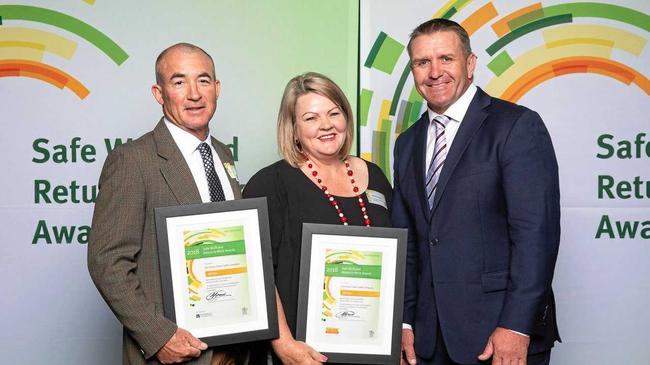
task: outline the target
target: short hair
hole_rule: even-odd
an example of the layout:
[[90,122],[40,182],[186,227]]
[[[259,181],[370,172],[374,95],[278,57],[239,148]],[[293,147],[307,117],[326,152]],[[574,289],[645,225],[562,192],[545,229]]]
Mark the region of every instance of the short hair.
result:
[[182,42],[173,45],[165,49],[160,53],[156,59],[155,66],[155,70],[156,82],[159,86],[164,82],[161,70],[162,64],[167,54],[172,51],[177,49],[185,53],[201,52],[208,57],[212,65],[212,75],[214,79],[216,76],[214,62],[212,58],[206,51],[199,47],[190,43]]
[[412,56],[411,49],[413,40],[418,36],[431,34],[444,31],[450,31],[455,33],[459,38],[464,56],[467,57],[472,53],[469,36],[466,30],[459,24],[451,20],[442,18],[436,18],[427,21],[417,26],[412,32],[407,46],[407,50],[410,58]]
[[315,72],[309,72],[292,78],[286,85],[280,106],[277,122],[277,139],[279,152],[286,161],[293,167],[297,167],[304,161],[304,157],[301,146],[297,143],[296,132],[296,101],[301,96],[310,93],[318,94],[331,100],[342,112],[346,120],[346,128],[345,139],[336,156],[342,160],[348,157],[353,142],[354,132],[354,123],[352,111],[349,101],[339,86],[326,76]]

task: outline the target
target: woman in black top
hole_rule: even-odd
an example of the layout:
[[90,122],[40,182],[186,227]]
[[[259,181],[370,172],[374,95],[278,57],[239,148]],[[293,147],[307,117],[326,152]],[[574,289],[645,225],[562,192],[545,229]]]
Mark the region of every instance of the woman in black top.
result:
[[270,342],[275,353],[274,362],[288,364],[318,364],[326,361],[325,357],[306,344],[295,340],[296,319],[301,249],[302,223],[342,224],[376,226],[390,226],[389,211],[392,188],[381,170],[374,164],[349,155],[353,139],[354,124],[350,105],[340,88],[328,78],[318,73],[308,73],[294,78],[286,85],[278,117],[278,147],[284,159],[262,169],[249,180],[243,193],[245,198],[266,196],[268,203],[273,259],[278,300],[279,338]]

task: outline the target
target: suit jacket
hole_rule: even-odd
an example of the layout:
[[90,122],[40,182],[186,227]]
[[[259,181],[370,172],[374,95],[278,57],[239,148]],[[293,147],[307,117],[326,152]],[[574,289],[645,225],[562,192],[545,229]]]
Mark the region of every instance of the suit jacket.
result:
[[428,113],[424,113],[420,119],[397,139],[394,152],[394,187],[392,217],[394,226],[409,228],[405,291],[404,322],[413,325],[416,353],[423,358],[432,358],[435,346],[437,325],[441,330],[447,350],[455,362],[476,363],[494,329],[499,326],[531,335],[530,354],[549,349],[559,337],[556,326],[554,301],[551,285],[559,245],[560,229],[559,189],[557,163],[549,134],[538,114],[524,107],[491,97],[478,89],[453,141],[439,178],[432,209],[428,207],[425,189],[425,160]]
[[[201,197],[189,168],[162,119],[152,131],[133,141],[118,147],[109,154],[103,168],[99,182],[100,190],[96,201],[88,247],[88,265],[91,276],[100,293],[123,326],[123,364],[158,364],[155,354],[173,335],[177,327],[174,323],[163,316],[161,287],[154,214],[154,208],[159,207],[201,203]],[[234,163],[228,147],[213,138],[212,143],[222,162]],[[209,364],[213,350],[207,350],[191,364]],[[242,196],[236,179],[229,178],[236,199]]]

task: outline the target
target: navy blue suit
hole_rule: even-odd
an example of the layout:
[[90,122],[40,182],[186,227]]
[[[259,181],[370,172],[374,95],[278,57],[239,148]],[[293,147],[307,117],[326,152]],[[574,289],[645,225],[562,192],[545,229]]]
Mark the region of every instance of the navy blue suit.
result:
[[497,326],[531,335],[529,354],[549,350],[559,338],[555,318],[555,307],[551,285],[560,239],[560,212],[557,162],[549,134],[538,114],[524,107],[491,97],[479,88],[476,93],[453,141],[440,176],[432,210],[428,208],[425,190],[426,137],[429,120],[427,112],[396,140],[394,154],[394,187],[392,217],[394,226],[409,228],[405,291],[404,322],[413,325],[416,355],[428,360],[433,356],[438,325],[448,352],[453,361],[461,363],[477,363],[490,335]]

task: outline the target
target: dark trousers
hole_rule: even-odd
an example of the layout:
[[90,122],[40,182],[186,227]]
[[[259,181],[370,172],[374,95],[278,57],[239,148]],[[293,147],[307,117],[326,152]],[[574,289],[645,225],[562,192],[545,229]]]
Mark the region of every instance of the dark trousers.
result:
[[[473,364],[462,364],[454,362],[450,357],[447,351],[441,331],[438,325],[436,340],[435,351],[432,359],[423,359],[417,356],[417,365],[468,365],[491,364],[491,360],[483,362],[478,360]],[[548,365],[550,362],[550,358],[551,350],[550,350],[534,354],[528,354],[527,359],[527,365]]]

